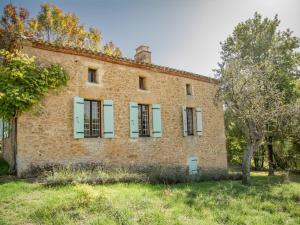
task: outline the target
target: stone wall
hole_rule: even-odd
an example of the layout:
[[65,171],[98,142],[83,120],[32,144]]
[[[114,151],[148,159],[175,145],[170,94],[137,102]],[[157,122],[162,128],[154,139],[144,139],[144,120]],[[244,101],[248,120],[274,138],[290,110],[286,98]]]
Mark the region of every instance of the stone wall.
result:
[[[19,118],[18,135],[18,147],[17,162],[19,175],[29,169],[31,165],[57,164],[101,162],[117,166],[145,166],[150,165],[187,166],[187,158],[192,155],[199,157],[199,167],[205,169],[227,169],[227,161],[224,128],[224,119],[222,105],[215,106],[213,100],[217,86],[216,84],[129,66],[110,63],[86,57],[51,51],[25,46],[23,52],[36,57],[41,64],[54,63],[60,63],[69,74],[71,78],[67,86],[55,93],[49,93],[42,101],[42,107],[39,114],[27,113]],[[114,139],[95,138],[73,139],[73,96],[79,96],[86,99],[101,100],[110,99],[114,101],[114,112],[115,134]],[[156,103],[161,105],[162,127],[162,138],[144,137],[136,139],[131,139],[129,133],[129,102],[135,102],[143,104],[152,104]],[[183,137],[182,126],[182,106],[193,107],[202,107],[203,113],[203,135]],[[88,68],[96,69],[98,84],[93,84],[87,82]],[[146,77],[147,90],[139,90],[139,76]],[[186,83],[192,84],[193,96],[186,96]],[[150,129],[152,125],[151,120],[152,116],[150,111]],[[101,125],[103,130],[103,120]]]

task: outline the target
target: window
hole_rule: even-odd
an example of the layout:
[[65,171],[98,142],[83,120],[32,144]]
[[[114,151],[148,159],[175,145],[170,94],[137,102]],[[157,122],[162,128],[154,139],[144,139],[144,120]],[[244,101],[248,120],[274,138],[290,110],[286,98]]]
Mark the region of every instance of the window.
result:
[[143,105],[139,104],[138,107],[138,116],[139,132],[139,136],[142,137],[146,137],[150,136],[149,121],[149,106],[147,105]]
[[187,95],[191,96],[192,94],[192,88],[190,84],[186,84],[186,95]]
[[139,77],[139,89],[144,90],[146,90],[145,82],[145,78],[143,77]]
[[8,138],[10,135],[11,125],[10,121],[7,121],[0,119],[0,140],[2,140],[4,138]]
[[193,135],[193,108],[186,108],[187,118],[187,135]]
[[93,69],[89,69],[88,72],[88,82],[92,83],[96,83],[97,82],[96,79],[96,70]]
[[99,137],[100,135],[100,103],[99,101],[85,100],[84,103],[84,136],[87,137]]

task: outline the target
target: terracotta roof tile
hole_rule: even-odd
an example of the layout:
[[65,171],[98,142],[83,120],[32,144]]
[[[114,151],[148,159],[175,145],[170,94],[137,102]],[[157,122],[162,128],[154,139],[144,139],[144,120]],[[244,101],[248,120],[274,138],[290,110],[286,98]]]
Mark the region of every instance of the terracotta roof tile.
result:
[[28,38],[23,41],[24,45],[29,45],[33,47],[47,50],[52,51],[75,55],[83,56],[100,60],[113,63],[125,65],[154,71],[156,72],[160,72],[172,75],[184,77],[192,79],[204,81],[210,83],[218,84],[220,82],[216,79],[212,78],[201,75],[194,73],[176,69],[159,65],[146,63],[142,62],[138,62],[132,59],[124,57],[120,57],[112,56],[99,52],[77,47],[63,46],[42,41]]

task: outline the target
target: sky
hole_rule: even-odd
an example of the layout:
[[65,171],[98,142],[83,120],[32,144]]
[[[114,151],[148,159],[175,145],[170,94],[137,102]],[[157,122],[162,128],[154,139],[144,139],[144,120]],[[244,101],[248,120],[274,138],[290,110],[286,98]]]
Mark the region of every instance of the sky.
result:
[[125,57],[134,58],[135,50],[139,45],[145,45],[149,46],[152,53],[152,63],[196,73],[207,76],[214,77],[213,69],[217,69],[217,63],[220,62],[220,42],[224,41],[232,32],[234,28],[238,23],[246,20],[252,17],[256,11],[266,17],[273,18],[277,13],[281,21],[280,28],[282,30],[289,28],[293,31],[295,36],[300,37],[300,0],[59,0],[0,0],[0,7],[3,8],[3,6],[10,2],[15,5],[25,7],[30,11],[30,15],[34,16],[39,12],[41,4],[47,2],[55,4],[61,8],[66,12],[73,12],[79,16],[81,23],[88,27],[91,26],[98,28],[101,32],[103,37],[103,44],[111,40],[120,47]]

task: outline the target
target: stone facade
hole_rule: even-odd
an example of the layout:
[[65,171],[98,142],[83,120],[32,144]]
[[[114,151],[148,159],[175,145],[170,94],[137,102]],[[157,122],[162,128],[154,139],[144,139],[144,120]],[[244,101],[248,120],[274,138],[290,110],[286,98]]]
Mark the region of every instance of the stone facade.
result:
[[[113,63],[76,53],[50,49],[46,47],[37,47],[25,44],[22,51],[32,56],[36,56],[39,62],[44,64],[51,63],[60,63],[70,75],[69,85],[54,93],[50,93],[43,99],[41,108],[38,114],[34,113],[27,113],[21,116],[18,121],[18,136],[17,167],[18,175],[22,175],[33,166],[41,166],[45,164],[59,164],[99,162],[115,166],[151,166],[155,165],[178,166],[186,167],[190,156],[198,157],[198,164],[200,169],[227,169],[227,156],[225,143],[224,120],[222,105],[215,106],[214,97],[218,82],[210,82],[203,79],[178,74],[174,72],[161,72],[157,69],[144,66],[135,66],[128,63]],[[104,99],[110,99],[114,101],[114,120],[115,134],[114,138],[95,138],[73,139],[73,99],[75,95],[86,99],[95,100],[100,100],[102,105]],[[135,102],[143,104],[161,104],[162,138],[148,137],[130,138],[129,109],[129,102]],[[201,107],[203,112],[203,136],[183,136],[182,106],[193,107]],[[97,73],[97,84],[87,82],[88,68],[96,69]],[[139,90],[139,76],[145,77],[147,90]],[[193,96],[186,96],[186,84],[191,84]],[[152,129],[152,112],[150,106],[150,129]],[[103,111],[101,111],[101,119],[103,120]],[[103,121],[101,123],[103,133]],[[8,147],[5,151],[11,151]]]

